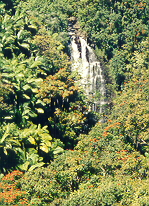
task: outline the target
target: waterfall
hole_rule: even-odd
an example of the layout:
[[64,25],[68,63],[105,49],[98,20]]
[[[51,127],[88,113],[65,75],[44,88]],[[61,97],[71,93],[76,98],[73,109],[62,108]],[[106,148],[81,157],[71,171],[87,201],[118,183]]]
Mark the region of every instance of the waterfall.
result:
[[101,65],[94,52],[92,48],[88,45],[86,40],[82,37],[77,36],[73,33],[71,33],[71,40],[72,38],[71,45],[71,49],[72,69],[73,71],[77,71],[81,78],[80,82],[89,98],[92,98],[94,103],[92,109],[93,110],[102,113],[104,112],[104,108],[107,102],[106,99],[106,83],[104,78],[103,71]]

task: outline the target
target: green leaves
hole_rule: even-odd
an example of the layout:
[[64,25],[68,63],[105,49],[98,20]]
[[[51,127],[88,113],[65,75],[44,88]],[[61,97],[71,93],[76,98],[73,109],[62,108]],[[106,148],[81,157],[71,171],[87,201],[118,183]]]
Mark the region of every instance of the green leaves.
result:
[[22,170],[27,171],[30,167],[31,169],[29,170],[32,170],[36,168],[44,165],[43,158],[41,155],[41,151],[48,153],[51,151],[52,141],[52,137],[50,136],[46,126],[42,127],[40,125],[36,126],[37,125],[31,124],[28,128],[22,129],[18,128],[15,124],[11,123],[13,124],[7,124],[6,126],[2,126],[0,131],[2,135],[0,141],[0,155],[4,158],[0,161],[3,161],[4,163],[1,162],[1,166],[0,168],[2,171],[4,166],[5,161],[8,165],[7,160],[11,153],[13,152],[18,161],[17,165],[16,166],[13,162],[12,164],[13,165],[9,167],[18,167]]
[[25,139],[31,143],[31,144],[39,146],[37,147],[47,153],[51,150],[48,149],[51,147],[51,142],[52,138],[48,133],[47,127],[45,125],[42,129],[40,125],[37,126],[32,124],[29,128],[25,128],[22,133],[21,136],[24,140]]
[[31,70],[32,68],[36,68],[37,66],[42,65],[42,62],[40,61],[36,61],[30,66]]
[[[20,122],[19,124],[25,120],[23,119],[28,119],[31,117],[37,117],[37,113],[43,113],[43,112],[42,108],[37,109],[39,108],[33,110],[31,107],[36,104],[36,100],[35,96],[38,91],[39,85],[42,81],[42,79],[41,78],[37,78],[38,70],[34,71],[35,67],[39,65],[39,61],[35,61],[35,60],[36,59],[32,58],[26,60],[25,61],[24,56],[20,55],[20,56],[11,60],[6,60],[2,62],[6,63],[2,66],[3,71],[1,75],[2,77],[2,83],[5,85],[9,85],[13,88],[10,94],[7,98],[9,99],[12,98],[9,101],[13,102],[13,106],[11,111],[11,115],[9,115],[5,118],[5,119],[11,116],[14,120],[16,116],[20,116],[16,118],[20,118]],[[32,65],[34,65],[33,69]]]
[[[0,65],[1,69],[0,80],[0,169],[4,174],[16,168],[26,172],[18,185],[26,198],[26,202],[22,204],[75,206],[76,205],[148,205],[149,151],[149,100],[148,41],[148,5],[146,1],[134,0],[125,1],[97,0],[62,0],[51,1],[45,0],[12,1],[17,5],[14,13],[5,11],[3,5],[1,6],[0,29]],[[85,37],[92,46],[96,48],[97,56],[101,57],[110,74],[115,88],[120,91],[114,101],[112,99],[113,107],[109,116],[105,116],[106,123],[99,123],[87,134],[96,120],[88,111],[86,100],[80,87],[76,85],[76,75],[71,74],[69,58],[66,53],[70,53],[68,46],[70,40],[67,32],[69,16],[69,21],[76,21],[77,34]],[[17,196],[16,202],[7,202],[6,205],[22,203]],[[72,148],[75,150],[66,150],[62,148]],[[0,204],[5,205],[5,201]]]
[[9,131],[10,129],[9,125],[8,125],[5,132],[2,137],[0,143],[2,144],[5,140],[8,135],[9,135]]
[[42,166],[46,163],[41,162],[36,164],[31,166],[28,171],[31,171],[37,168],[43,167]]
[[54,155],[59,154],[64,152],[64,149],[58,146],[58,148],[57,146],[53,152]]
[[[85,101],[85,97],[80,93],[82,93],[81,88],[75,84],[75,77],[72,77],[72,76],[66,69],[62,68],[56,74],[48,76],[41,85],[39,91],[37,95],[40,99],[39,104],[40,102],[43,106],[42,102],[46,104],[47,106],[46,110],[50,112],[51,112],[51,116],[48,117],[49,123],[50,126],[54,128],[56,126],[61,135],[65,142],[67,142],[67,139],[76,139],[78,134],[84,130],[84,126],[86,123],[86,129],[87,127],[86,121],[87,119],[84,113],[83,112],[83,111],[87,111],[87,107]],[[41,108],[36,108],[37,112],[42,114],[42,113],[46,112]],[[69,140],[68,143],[69,145]]]
[[[149,114],[148,106],[149,108],[148,101],[148,92],[149,88],[148,75],[148,67],[147,69],[148,62],[147,58],[148,54],[148,49],[144,47],[143,50],[145,51],[140,53],[135,51],[131,59],[132,64],[127,65],[132,72],[131,73],[131,77],[130,81],[126,82],[124,82],[123,90],[119,96],[120,97],[117,97],[115,101],[116,103],[113,110],[113,116],[116,115],[114,118],[117,118],[122,124],[122,126],[123,132],[128,140],[138,149],[140,148],[140,149],[143,153],[148,148],[148,128],[149,124],[148,120]],[[141,45],[144,45],[143,41]],[[142,145],[146,145],[145,147]]]

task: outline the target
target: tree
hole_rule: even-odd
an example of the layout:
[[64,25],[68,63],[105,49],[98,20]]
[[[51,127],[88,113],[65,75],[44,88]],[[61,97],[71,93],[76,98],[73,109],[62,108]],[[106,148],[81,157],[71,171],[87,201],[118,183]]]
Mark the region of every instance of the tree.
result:
[[[65,143],[66,147],[68,147],[70,143],[71,147],[73,147],[74,141],[80,133],[88,132],[89,128],[92,125],[88,125],[88,121],[87,114],[89,115],[87,109],[87,105],[85,102],[85,98],[82,93],[81,88],[79,88],[75,82],[76,80],[74,76],[69,72],[65,69],[63,68],[53,75],[48,76],[42,83],[40,87],[40,89],[37,95],[40,99],[42,102],[42,104],[46,104],[45,109],[45,113],[47,114],[47,118],[49,122],[48,125],[50,126],[50,130],[52,135],[57,138],[58,137]],[[94,121],[91,123],[94,124]]]
[[134,52],[134,54],[131,60],[134,63],[128,66],[131,72],[131,80],[125,83],[123,91],[119,97],[114,101],[118,102],[115,105],[113,112],[113,117],[116,118],[122,123],[126,139],[132,143],[138,150],[140,150],[147,155],[148,155],[148,125],[149,127],[148,118],[149,113],[148,110],[148,90],[149,86],[148,77],[148,42],[146,41],[141,43],[140,52]]

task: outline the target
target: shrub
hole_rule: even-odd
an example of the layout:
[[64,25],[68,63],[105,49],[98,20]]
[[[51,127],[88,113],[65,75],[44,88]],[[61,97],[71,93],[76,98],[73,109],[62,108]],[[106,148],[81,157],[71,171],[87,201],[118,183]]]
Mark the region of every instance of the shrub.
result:
[[16,205],[16,203],[22,204],[23,202],[23,205],[28,205],[27,203],[27,199],[25,198],[26,192],[21,190],[18,186],[17,184],[17,180],[21,178],[23,175],[23,173],[19,171],[16,170],[11,173],[10,173],[3,177],[0,183],[0,202],[3,206],[8,205]]

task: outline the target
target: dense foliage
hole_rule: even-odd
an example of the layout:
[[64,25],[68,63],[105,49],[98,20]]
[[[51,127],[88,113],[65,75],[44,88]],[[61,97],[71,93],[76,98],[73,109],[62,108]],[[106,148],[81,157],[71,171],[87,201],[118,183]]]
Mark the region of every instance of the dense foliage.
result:
[[[149,29],[149,5],[147,0],[54,0],[25,0],[21,1],[15,0],[0,1],[0,137],[0,205],[38,205],[87,206],[94,205],[99,206],[124,205],[149,206],[149,201],[149,90],[149,43],[148,39]],[[69,24],[72,19],[75,19],[77,34],[87,38],[89,43],[94,49],[97,56],[108,71],[107,77],[112,78],[112,84],[107,86],[111,91],[112,107],[104,115],[105,123],[98,122],[99,115],[89,111],[89,102],[82,88],[76,83],[80,76],[71,71],[70,50],[70,38],[68,32]]]

